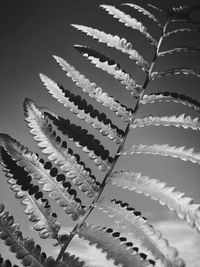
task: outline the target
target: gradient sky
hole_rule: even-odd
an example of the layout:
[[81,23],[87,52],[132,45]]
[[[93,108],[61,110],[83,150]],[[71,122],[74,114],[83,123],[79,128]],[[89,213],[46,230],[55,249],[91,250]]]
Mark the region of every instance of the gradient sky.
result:
[[[111,95],[130,107],[134,107],[135,102],[124,88],[110,76],[95,68],[73,49],[73,44],[87,45],[113,58],[140,83],[145,77],[140,69],[124,55],[97,42],[72,28],[71,23],[81,24],[92,27],[124,37],[133,44],[136,49],[148,60],[152,59],[153,51],[148,42],[136,32],[122,25],[97,6],[101,4],[117,5],[124,2],[120,0],[102,1],[96,0],[72,1],[22,0],[18,1],[4,0],[1,3],[0,17],[1,27],[1,54],[0,125],[0,132],[8,133],[36,153],[40,151],[29,132],[24,120],[22,104],[25,97],[31,98],[37,105],[47,107],[66,118],[78,123],[78,119],[56,102],[47,92],[41,82],[38,74],[42,72],[73,92],[84,96],[81,90],[70,81],[51,56],[55,54],[62,57],[93,82],[95,82]],[[124,170],[138,172],[161,180],[194,198],[196,203],[200,203],[200,184],[199,173],[200,169],[198,165],[164,157],[143,155],[121,157],[114,170]],[[199,142],[199,132],[168,127],[147,127],[131,131],[126,144],[152,144],[156,143],[190,147],[196,147],[196,151],[200,153]],[[168,236],[167,223],[175,231],[180,228],[175,215],[148,198],[134,193],[128,193],[118,189],[109,188],[105,191],[110,197],[120,199],[124,202],[128,202],[152,222],[158,224]],[[147,93],[170,90],[188,95],[195,99],[200,100],[199,84],[200,80],[191,76],[172,76],[155,81],[149,84]],[[13,193],[8,188],[4,175],[1,171],[0,201],[5,203],[7,208],[21,224],[24,236],[31,235],[40,243],[37,233],[31,231],[22,207],[18,205]],[[175,104],[156,104],[142,106],[137,116],[142,116],[150,114],[159,115],[168,115],[185,113],[196,118],[199,114],[183,106]],[[175,56],[169,56],[156,63],[155,70],[171,67],[190,66],[200,70],[200,54],[187,55],[183,54]],[[162,45],[161,49],[172,48],[178,45],[188,45],[200,47],[200,34],[185,33],[174,38],[170,38]],[[128,8],[121,8],[126,12],[140,20],[147,26],[152,26],[150,32],[157,38],[159,34],[155,25],[139,14]],[[59,216],[58,221],[62,222],[64,227],[68,230],[73,225],[70,218],[66,217],[60,209],[53,205]],[[121,123],[111,112],[87,97],[87,101],[95,105],[102,111],[107,113],[109,117],[124,128],[126,125]],[[105,220],[103,215],[98,212],[91,216],[91,222],[103,225]],[[198,3],[200,1],[161,1],[166,5],[173,3],[184,4]],[[116,151],[116,147],[105,139],[101,139],[105,146],[109,146],[112,152]],[[181,233],[185,233],[184,238],[188,235],[188,225],[181,225]],[[101,181],[103,176],[100,172],[96,171],[97,180]],[[50,249],[51,240],[41,242]],[[200,12],[194,12],[194,18],[200,20]],[[7,250],[3,249],[2,254],[7,256]],[[195,234],[195,242],[200,242],[197,236]],[[94,130],[88,127],[89,131],[94,134]],[[141,4],[141,0],[133,3]],[[74,252],[78,250],[75,244]],[[109,225],[113,223],[106,220]],[[92,166],[91,162],[85,161]],[[172,241],[176,243],[171,235]]]

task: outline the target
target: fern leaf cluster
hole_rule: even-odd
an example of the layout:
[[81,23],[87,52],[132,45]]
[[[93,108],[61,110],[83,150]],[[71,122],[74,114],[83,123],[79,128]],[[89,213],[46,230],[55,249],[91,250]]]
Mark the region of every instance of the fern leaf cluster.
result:
[[[115,170],[115,166],[119,158],[129,155],[144,154],[167,156],[194,163],[200,164],[200,153],[197,149],[165,144],[127,144],[127,138],[130,132],[138,128],[149,126],[168,126],[199,131],[200,127],[199,115],[200,103],[191,97],[174,92],[154,92],[148,95],[148,85],[156,79],[176,75],[192,75],[199,79],[200,71],[187,66],[160,70],[155,67],[157,59],[161,60],[166,57],[184,53],[199,53],[199,47],[183,45],[161,51],[161,44],[169,38],[182,34],[192,33],[198,35],[200,30],[191,26],[199,23],[192,20],[191,15],[195,9],[200,9],[199,5],[189,6],[159,7],[148,3],[145,7],[130,3],[124,3],[118,7],[102,4],[101,8],[131,30],[136,31],[150,42],[148,43],[154,54],[151,61],[140,55],[132,43],[121,37],[85,25],[71,24],[74,28],[105,45],[127,55],[146,77],[141,85],[137,81],[137,77],[122,68],[120,63],[101,52],[87,46],[77,44],[73,47],[94,66],[116,80],[129,96],[136,101],[135,107],[125,106],[115,97],[109,95],[106,91],[77,70],[63,58],[58,56],[53,56],[56,61],[65,73],[78,88],[82,90],[81,95],[76,95],[44,74],[40,74],[40,78],[44,86],[53,98],[63,105],[82,122],[79,124],[50,110],[45,110],[26,97],[23,104],[24,110],[24,117],[31,134],[44,155],[44,159],[7,134],[0,133],[0,162],[7,181],[16,198],[23,207],[24,212],[32,223],[33,229],[39,233],[39,237],[45,239],[49,238],[53,239],[53,244],[59,246],[59,252],[56,259],[45,254],[32,238],[24,238],[19,226],[1,203],[0,208],[0,237],[20,261],[23,266],[42,267],[84,267],[87,263],[66,251],[74,236],[87,240],[90,244],[101,250],[115,266],[134,267],[182,267],[186,266],[177,249],[173,247],[159,230],[154,226],[138,211],[123,201],[101,196],[105,189],[117,187],[142,194],[166,206],[190,226],[200,232],[200,204],[196,204],[194,200],[166,183],[134,171]],[[153,115],[139,116],[140,107],[149,104],[161,103],[162,105],[172,102],[189,108],[198,114],[194,117],[186,114],[164,115]],[[63,209],[66,215],[76,222],[71,232],[60,234],[60,229],[65,226],[56,220],[58,216],[54,211],[54,204]],[[94,225],[88,222],[90,214],[96,209],[100,210],[104,215],[113,218],[113,228],[103,225]],[[137,19],[124,12],[123,7],[131,11],[135,10],[141,16],[154,23],[160,32],[160,38],[154,37],[149,28]],[[186,21],[190,26],[168,30],[168,25]],[[9,266],[18,267],[0,256],[0,266],[4,267]],[[111,110],[125,127],[113,122],[110,118]],[[97,108],[89,103],[91,97],[98,103]],[[109,112],[105,114],[100,110],[99,105],[104,106]],[[88,197],[88,204],[82,196],[82,192]],[[110,146],[116,147],[114,154]],[[103,180],[99,179],[99,173],[103,176]],[[111,145],[106,147],[105,143]]]

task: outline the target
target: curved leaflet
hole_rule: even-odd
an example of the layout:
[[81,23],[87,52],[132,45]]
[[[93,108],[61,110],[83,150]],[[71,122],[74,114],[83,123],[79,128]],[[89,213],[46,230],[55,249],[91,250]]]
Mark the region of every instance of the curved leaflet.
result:
[[149,63],[143,59],[143,57],[135,50],[133,48],[132,44],[129,42],[124,38],[120,38],[120,37],[116,35],[114,36],[90,27],[84,26],[82,25],[72,24],[72,26],[81,31],[92,37],[93,39],[97,39],[99,42],[104,43],[109,47],[112,47],[130,56],[128,57],[133,60],[141,67],[146,71],[149,69]]
[[[98,68],[99,68],[111,75],[117,80],[119,80],[122,85],[124,85],[127,90],[130,91],[131,95],[138,99],[142,90],[142,86],[136,83],[136,81],[132,78],[130,74],[126,73],[123,69],[121,69],[120,65],[113,60],[89,47],[78,45],[73,46],[85,57],[93,64]],[[129,120],[130,118],[132,114],[133,113],[129,112]]]
[[169,267],[180,266],[184,266],[184,262],[178,256],[178,251],[174,248],[169,246],[168,241],[162,237],[160,231],[158,231],[151,225],[148,222],[144,217],[142,217],[141,213],[135,210],[134,208],[130,208],[127,203],[120,202],[122,201],[101,199],[98,204],[97,207],[105,213],[110,217],[113,218],[115,223],[120,226],[120,231],[121,233],[133,238],[134,242],[139,243],[139,252],[147,250],[147,254],[153,255],[153,259],[158,260],[158,259],[162,262],[162,266]]
[[112,122],[108,119],[104,113],[99,113],[99,111],[95,109],[94,109],[92,105],[88,105],[86,101],[82,100],[80,96],[75,96],[74,94],[70,94],[69,91],[65,90],[60,86],[52,80],[46,76],[40,73],[40,77],[45,86],[52,96],[56,99],[66,107],[69,108],[72,113],[76,114],[79,119],[84,120],[94,128],[98,130],[103,136],[107,136],[110,139],[114,141],[118,144],[121,143],[121,135],[123,131],[122,131],[112,124]]
[[0,239],[3,239],[7,246],[9,246],[11,251],[16,254],[16,258],[21,260],[21,262],[23,266],[37,267],[44,267],[44,266],[46,259],[46,255],[45,253],[41,253],[41,248],[39,245],[35,245],[35,243],[33,239],[29,238],[23,238],[22,233],[20,230],[19,224],[14,223],[14,219],[5,208],[3,204],[0,204]]
[[184,46],[180,47],[176,47],[172,49],[160,52],[158,52],[157,56],[160,57],[162,57],[168,55],[172,55],[176,53],[199,53],[200,51],[200,49],[195,47],[189,46]]
[[135,248],[131,242],[127,242],[126,238],[120,236],[120,234],[116,232],[109,228],[107,229],[104,227],[88,225],[85,222],[79,230],[78,233],[79,236],[89,241],[91,245],[96,245],[96,247],[100,249],[106,253],[108,259],[113,259],[116,265],[120,264],[124,267],[150,267],[155,265],[155,261],[146,259],[147,255],[142,253],[138,253],[138,248]]
[[85,210],[81,205],[81,201],[78,199],[76,199],[76,190],[70,190],[70,184],[62,181],[58,181],[55,177],[54,173],[45,166],[44,163],[41,163],[37,155],[32,153],[26,148],[22,146],[15,140],[6,135],[2,138],[4,138],[4,147],[9,155],[11,155],[13,160],[15,160],[17,164],[25,170],[33,179],[37,179],[39,183],[43,184],[43,191],[49,192],[49,196],[55,200],[56,200],[59,205],[64,208],[65,212],[71,216],[73,220],[77,220],[80,216],[84,214]]
[[122,5],[128,6],[135,9],[139,12],[146,16],[150,19],[154,21],[159,27],[162,27],[158,19],[151,13],[142,7],[138,5],[130,3],[125,3],[121,5],[124,6]]
[[185,95],[180,94],[173,92],[157,92],[159,93],[154,93],[149,95],[145,95],[144,94],[143,99],[140,100],[140,104],[150,104],[158,102],[158,103],[167,102],[165,103],[173,102],[179,104],[181,104],[185,106],[195,110],[198,112],[200,111],[200,103],[195,99],[193,99]]
[[191,32],[199,32],[200,30],[199,29],[191,28],[179,28],[181,29],[176,29],[172,31],[170,31],[164,34],[163,37],[164,38],[168,37],[174,34],[180,33]]
[[104,9],[111,15],[115,18],[117,18],[119,21],[120,22],[125,24],[125,26],[129,27],[135,30],[137,30],[148,39],[153,46],[157,47],[157,41],[148,33],[146,28],[142,23],[138,21],[134,18],[133,19],[130,15],[126,14],[122,11],[113,6],[107,5],[102,5],[100,6]]
[[182,147],[170,146],[168,144],[158,145],[160,144],[148,145],[138,144],[140,145],[133,145],[129,147],[123,149],[119,154],[123,155],[142,154],[148,154],[164,156],[169,156],[171,157],[180,159],[184,161],[191,161],[189,162],[200,164],[200,153],[198,153],[194,152],[194,148],[185,149],[185,148],[183,145]]
[[70,140],[74,142],[76,146],[82,148],[83,151],[88,154],[89,158],[96,161],[98,160],[100,166],[101,161],[102,159],[102,164],[108,164],[112,162],[113,158],[109,156],[109,151],[106,149],[101,144],[99,140],[94,138],[93,134],[89,134],[87,130],[81,128],[81,127],[71,123],[68,119],[66,120],[63,118],[59,116],[54,116],[48,113],[45,113],[45,118],[47,117],[48,121],[52,121],[53,123],[62,134],[68,137],[68,140]]
[[[62,58],[57,56],[54,56],[55,59],[62,68],[66,73],[66,75],[72,79],[76,84],[79,87],[92,98],[95,98],[97,102],[101,103],[105,106],[110,108],[113,112],[115,112],[117,116],[122,118],[123,121],[129,121],[131,116],[131,112],[127,108],[123,106],[117,101],[112,97],[110,96],[105,92],[103,92],[102,88],[97,86],[95,83],[90,82],[90,80],[80,73],[72,66],[66,61]],[[74,46],[76,49],[80,51],[79,48],[82,46]]]
[[185,129],[189,129],[190,128],[194,130],[200,130],[200,122],[198,117],[197,117],[193,119],[189,116],[185,116],[185,114],[182,114],[178,116],[177,115],[167,116],[161,116],[163,117],[155,116],[148,116],[140,118],[136,118],[133,122],[130,127],[133,129],[141,127],[152,126],[170,126],[181,127]]
[[159,78],[160,78],[171,75],[178,75],[182,74],[187,75],[193,75],[199,78],[200,78],[200,72],[197,70],[190,68],[180,67],[182,68],[169,69],[162,71],[160,71],[152,72],[150,78],[152,80]]
[[195,204],[192,198],[185,197],[183,192],[175,191],[175,187],[169,187],[166,183],[162,182],[157,179],[155,179],[145,176],[140,173],[128,172],[121,172],[116,172],[111,175],[108,182],[118,187],[132,191],[133,190],[137,192],[137,193],[141,193],[153,199],[158,201],[162,205],[166,205],[170,210],[175,211],[179,218],[186,221],[192,227],[196,228],[196,230],[200,232],[200,204]]

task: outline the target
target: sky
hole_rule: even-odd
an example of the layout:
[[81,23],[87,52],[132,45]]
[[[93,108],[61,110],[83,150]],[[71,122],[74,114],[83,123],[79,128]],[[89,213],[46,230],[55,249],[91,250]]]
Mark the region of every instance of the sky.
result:
[[[139,67],[126,56],[115,50],[98,43],[70,26],[71,23],[89,26],[124,37],[133,43],[134,47],[149,61],[153,56],[153,50],[143,36],[119,23],[97,6],[101,4],[119,5],[124,2],[120,0],[93,1],[89,0],[80,1],[76,0],[70,1],[25,0],[17,1],[5,0],[1,2],[0,21],[2,26],[0,30],[1,38],[1,58],[0,67],[1,71],[0,108],[0,132],[7,133],[35,152],[40,153],[25,123],[22,105],[25,97],[31,98],[37,105],[46,107],[78,124],[79,120],[48,94],[39,78],[39,72],[43,73],[61,84],[72,92],[83,96],[100,110],[107,113],[112,120],[121,127],[127,127],[115,115],[83,94],[64,73],[52,57],[53,54],[62,57],[93,82],[97,84],[122,103],[134,109],[135,101],[119,83],[107,74],[95,68],[73,48],[74,44],[87,45],[114,59],[141,84],[144,79],[144,75]],[[105,196],[122,200],[138,210],[161,230],[166,237],[179,249],[189,266],[197,267],[200,241],[198,234],[185,223],[180,222],[174,214],[154,201],[137,193],[124,191],[110,186],[105,191]],[[115,171],[123,170],[138,172],[163,181],[172,186],[176,187],[178,191],[186,192],[186,196],[194,198],[195,203],[200,203],[200,194],[199,165],[172,158],[144,155],[121,156],[115,167]],[[130,131],[126,145],[164,143],[177,146],[196,147],[195,151],[200,152],[199,145],[199,132],[171,127],[146,127]],[[37,233],[30,229],[29,223],[23,211],[23,207],[18,204],[13,193],[8,187],[4,174],[0,171],[1,178],[0,195],[0,202],[5,203],[6,207],[15,217],[22,227],[24,236],[33,236],[37,242],[42,244],[50,255],[56,255],[57,251],[51,246],[51,240],[41,241],[38,237]],[[191,76],[171,76],[151,82],[148,86],[146,93],[170,91],[188,95],[196,100],[200,101],[199,84],[199,79]],[[171,115],[184,113],[193,117],[198,117],[199,113],[181,105],[173,104],[142,105],[138,113],[138,117],[149,115]],[[190,66],[200,70],[200,54],[184,55],[164,57],[156,63],[155,70],[162,70],[169,67]],[[178,45],[187,45],[200,47],[200,34],[185,33],[173,38],[169,37],[161,47],[162,50],[170,49]],[[98,267],[96,249],[90,250],[85,243],[79,248],[80,240],[74,239],[70,249],[83,257],[87,255],[90,259],[91,266]],[[128,8],[121,8],[126,12],[140,20],[150,29],[150,33],[157,38],[159,33],[155,25],[141,15]],[[54,208],[58,214],[58,221],[62,222],[63,227],[62,231],[68,231],[74,225],[69,218],[53,204]],[[89,222],[102,225],[107,224],[112,226],[112,222],[98,211],[90,217]],[[114,153],[116,147],[104,138],[101,138],[102,143]],[[98,181],[102,181],[104,174],[93,168]],[[166,5],[173,3],[182,4],[184,1],[161,1]],[[6,256],[10,254],[1,242],[2,254]],[[198,19],[200,13],[194,12],[194,19]],[[92,134],[96,134],[94,129],[86,126]],[[84,157],[88,165],[92,166],[91,162]],[[185,4],[192,2],[184,0]],[[150,3],[157,4],[156,0]],[[189,252],[184,250],[190,248]],[[193,4],[199,1],[192,1]],[[144,2],[138,1],[137,4]]]

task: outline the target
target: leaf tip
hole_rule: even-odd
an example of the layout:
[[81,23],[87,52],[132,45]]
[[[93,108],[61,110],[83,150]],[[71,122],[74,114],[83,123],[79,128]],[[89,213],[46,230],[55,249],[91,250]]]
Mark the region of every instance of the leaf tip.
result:
[[26,108],[32,104],[34,102],[32,100],[26,97],[25,98],[23,103],[23,107]]
[[57,59],[58,56],[54,55],[51,56],[55,59]]
[[106,7],[111,7],[111,5],[102,4],[98,7],[100,7],[104,9],[108,8]]
[[42,81],[47,77],[42,73],[39,73],[39,76]]
[[73,27],[79,29],[80,25],[76,24],[69,24]]

